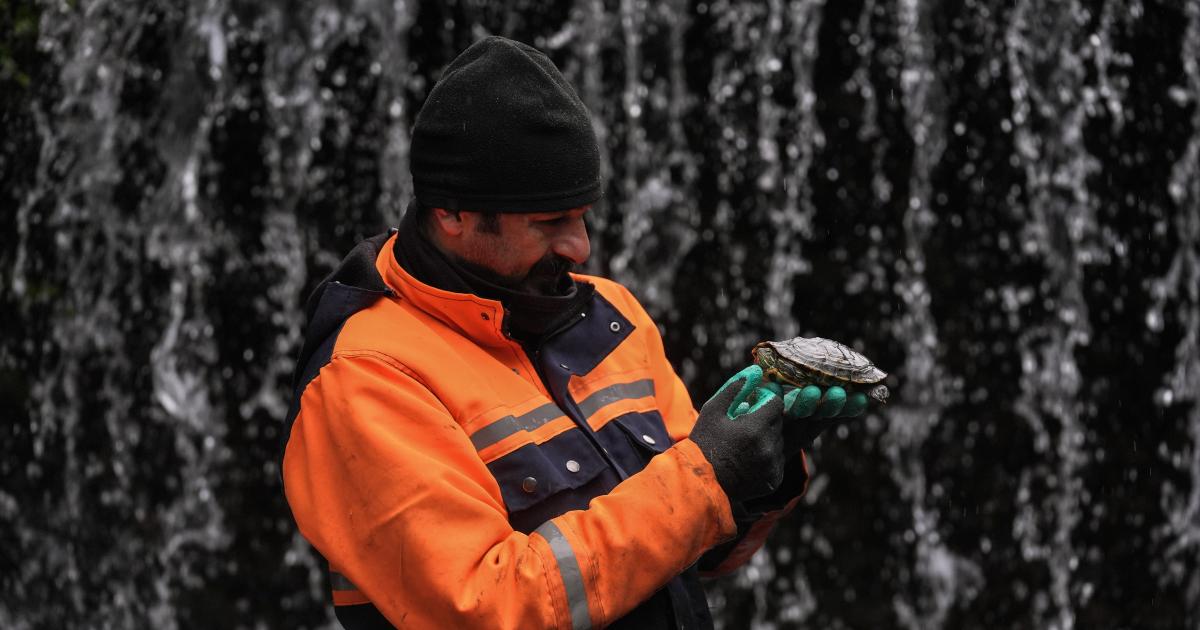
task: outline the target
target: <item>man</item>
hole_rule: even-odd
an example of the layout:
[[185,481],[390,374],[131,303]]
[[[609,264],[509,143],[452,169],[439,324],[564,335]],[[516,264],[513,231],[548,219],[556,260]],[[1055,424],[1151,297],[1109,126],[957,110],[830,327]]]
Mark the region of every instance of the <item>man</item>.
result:
[[[698,413],[666,358],[656,325],[629,292],[613,281],[568,273],[590,256],[585,214],[601,194],[598,148],[586,109],[548,57],[528,46],[493,36],[470,47],[448,67],[413,125],[412,166],[416,198],[398,231],[362,242],[310,299],[308,332],[299,365],[283,468],[287,498],[301,532],[330,564],[335,611],[346,628],[458,628],[711,627],[698,574],[730,571],[758,549],[775,520],[802,494],[807,477],[802,448],[828,420],[794,423],[784,430],[785,408],[794,415],[816,414],[826,418],[841,412],[846,393],[837,388],[785,392],[762,382],[761,369],[751,366],[731,379]],[[860,413],[866,398],[854,398],[845,413]]]

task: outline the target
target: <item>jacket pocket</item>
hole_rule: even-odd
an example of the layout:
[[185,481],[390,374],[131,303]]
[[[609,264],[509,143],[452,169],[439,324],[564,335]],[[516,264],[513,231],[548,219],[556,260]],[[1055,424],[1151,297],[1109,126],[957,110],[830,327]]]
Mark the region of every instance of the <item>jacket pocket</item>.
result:
[[626,413],[613,419],[598,433],[610,453],[628,476],[642,470],[651,458],[667,449],[673,444],[660,414],[656,411]]
[[536,507],[539,514],[552,514],[538,523],[570,510],[585,507],[595,493],[582,491],[606,469],[606,463],[585,435],[577,428],[572,428],[541,444],[528,444],[487,464],[498,483],[512,521],[516,513],[530,510]]

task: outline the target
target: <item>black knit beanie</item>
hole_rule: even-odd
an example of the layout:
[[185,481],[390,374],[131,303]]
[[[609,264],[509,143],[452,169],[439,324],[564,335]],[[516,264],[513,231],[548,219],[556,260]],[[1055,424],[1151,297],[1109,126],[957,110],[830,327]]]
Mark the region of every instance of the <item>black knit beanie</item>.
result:
[[423,205],[454,210],[505,212],[554,212],[592,204],[602,196],[598,143],[587,110],[567,81],[545,54],[527,45],[494,35],[471,45],[448,66],[418,114],[413,129],[410,158],[416,198]]

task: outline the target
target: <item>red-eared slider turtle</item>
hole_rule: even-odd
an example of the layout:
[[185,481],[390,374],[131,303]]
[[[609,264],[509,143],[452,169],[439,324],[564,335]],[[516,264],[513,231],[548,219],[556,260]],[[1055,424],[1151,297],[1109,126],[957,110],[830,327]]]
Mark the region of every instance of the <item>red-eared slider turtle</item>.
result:
[[886,403],[889,395],[888,388],[880,383],[887,375],[861,354],[836,341],[817,337],[809,338],[798,337],[784,341],[767,341],[757,344],[752,351],[755,363],[761,367],[766,377],[784,383],[799,387],[813,384],[825,387],[837,385],[851,391],[861,389],[865,386],[876,385],[867,392],[869,397],[881,403]]

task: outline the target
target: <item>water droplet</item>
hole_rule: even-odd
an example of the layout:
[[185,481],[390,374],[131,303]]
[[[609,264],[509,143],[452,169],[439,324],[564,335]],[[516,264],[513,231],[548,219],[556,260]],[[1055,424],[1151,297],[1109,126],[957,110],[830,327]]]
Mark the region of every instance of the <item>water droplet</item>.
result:
[[1181,86],[1170,86],[1167,91],[1168,95],[1178,106],[1182,107],[1187,105],[1191,98],[1187,90]]
[[1158,308],[1152,308],[1147,311],[1145,318],[1145,322],[1148,329],[1154,332],[1158,332],[1162,331],[1164,324],[1162,313]]
[[1184,202],[1186,194],[1186,190],[1182,182],[1177,179],[1170,182],[1168,186],[1168,191],[1172,199],[1177,203],[1181,204]]

